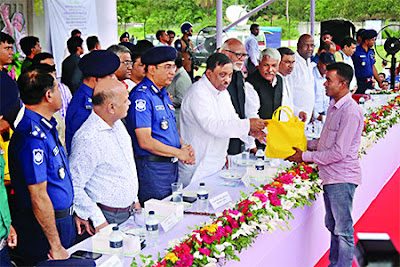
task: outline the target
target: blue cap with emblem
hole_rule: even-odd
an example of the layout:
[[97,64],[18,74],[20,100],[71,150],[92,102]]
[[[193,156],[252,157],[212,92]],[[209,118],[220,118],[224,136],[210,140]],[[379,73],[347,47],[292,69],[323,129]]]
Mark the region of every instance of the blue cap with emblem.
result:
[[367,29],[369,30],[364,30],[361,34],[361,35],[363,39],[363,40],[367,40],[372,39],[376,37],[377,37],[377,33],[376,31],[372,29]]
[[181,32],[184,34],[190,30],[190,28],[192,28],[193,27],[191,23],[189,22],[184,22],[183,24],[182,22],[180,29],[181,27]]
[[118,69],[120,65],[120,61],[119,57],[115,54],[109,51],[105,50],[94,50],[81,58],[78,64],[79,67],[84,74],[93,77],[97,77],[99,78],[104,77],[113,73]]
[[143,54],[141,58],[141,62],[146,65],[156,65],[165,62],[171,61],[175,61],[177,54],[176,50],[172,47],[166,46],[158,46],[152,48],[148,50]]
[[335,59],[334,55],[332,53],[326,52],[322,52],[319,57],[320,62],[326,64],[331,64],[336,62]]

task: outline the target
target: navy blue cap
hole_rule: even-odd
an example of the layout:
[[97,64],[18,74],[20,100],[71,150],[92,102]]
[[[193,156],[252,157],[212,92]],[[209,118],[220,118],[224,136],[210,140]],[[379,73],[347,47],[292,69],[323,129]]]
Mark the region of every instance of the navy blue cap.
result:
[[171,61],[175,61],[177,54],[175,48],[167,46],[158,46],[148,49],[141,57],[141,62],[146,65],[156,65],[164,62]]
[[133,52],[135,45],[129,42],[121,42],[118,44],[126,47],[130,50],[131,53],[133,53]]
[[365,40],[369,39],[373,39],[373,38],[377,37],[377,33],[376,31],[372,29],[367,29],[369,30],[365,30],[360,34],[362,34],[362,38]]
[[113,73],[118,69],[120,65],[120,61],[119,57],[115,54],[109,51],[105,50],[94,50],[81,58],[78,64],[79,67],[84,74],[93,77],[97,77],[99,78],[104,77]]
[[189,22],[183,22],[185,23],[181,24],[181,32],[184,34],[190,30],[190,28],[191,28],[193,27],[191,23]]
[[319,61],[321,61],[321,63],[327,64],[331,64],[336,62],[335,59],[334,55],[332,53],[326,52],[322,52],[319,56]]
[[129,40],[130,36],[128,32],[124,32],[120,37],[120,39],[124,38],[128,38]]

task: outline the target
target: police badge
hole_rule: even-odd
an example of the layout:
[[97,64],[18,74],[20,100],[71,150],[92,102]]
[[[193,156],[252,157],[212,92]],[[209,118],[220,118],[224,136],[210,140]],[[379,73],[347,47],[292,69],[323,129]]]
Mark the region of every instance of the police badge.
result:
[[43,161],[43,150],[41,149],[35,149],[31,152],[33,152],[33,160],[36,165],[40,165]]

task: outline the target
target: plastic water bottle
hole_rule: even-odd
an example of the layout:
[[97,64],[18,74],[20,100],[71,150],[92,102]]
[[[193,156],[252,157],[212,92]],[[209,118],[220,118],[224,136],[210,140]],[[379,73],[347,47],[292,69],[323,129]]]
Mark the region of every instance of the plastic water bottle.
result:
[[365,103],[365,99],[362,95],[359,99],[359,104],[363,106]]
[[150,247],[154,247],[158,244],[159,236],[159,223],[157,219],[155,217],[155,212],[153,211],[149,211],[149,214],[146,221],[147,241],[147,246]]
[[113,230],[109,236],[109,241],[110,251],[111,255],[117,255],[120,260],[122,261],[124,256],[123,245],[123,236],[121,232],[120,231],[118,226],[115,226],[111,229]]
[[258,182],[262,182],[264,179],[264,173],[265,163],[263,159],[262,158],[258,158],[256,161],[255,165],[256,173],[256,179]]
[[257,159],[260,159],[264,160],[264,151],[262,149],[258,149],[255,155]]
[[208,212],[208,202],[209,194],[205,187],[205,183],[200,183],[199,186],[199,188],[197,192],[197,212]]

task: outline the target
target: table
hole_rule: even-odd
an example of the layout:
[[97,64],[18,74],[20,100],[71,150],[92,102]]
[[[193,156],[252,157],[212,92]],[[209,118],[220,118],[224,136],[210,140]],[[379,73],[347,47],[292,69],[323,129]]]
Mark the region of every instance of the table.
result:
[[[241,262],[229,261],[226,266],[278,266],[282,267],[301,266],[314,266],[323,255],[329,247],[330,235],[324,226],[324,220],[325,210],[322,195],[320,195],[310,208],[292,210],[295,219],[289,221],[290,230],[285,231],[277,230],[273,233],[259,236],[252,248],[242,251],[239,256]],[[400,156],[400,123],[389,130],[386,136],[368,149],[366,154],[361,159],[363,182],[357,189],[355,194],[353,216],[355,224],[399,166]],[[160,233],[160,243],[158,248],[146,248],[140,253],[146,255],[151,254],[155,255],[165,249],[169,240],[182,237],[191,231],[187,226],[193,226],[205,221],[207,217],[191,215],[186,215],[169,233]],[[245,188],[243,184],[233,188],[217,186],[223,180],[216,175],[204,178],[207,187],[212,189],[210,198],[224,191],[228,191],[235,202],[240,196],[239,189],[246,193],[251,192],[252,188]],[[91,250],[91,242],[90,238],[68,249],[69,254],[79,250]],[[95,262],[100,266],[110,255],[104,255]],[[199,180],[188,186],[188,190],[197,190]],[[123,265],[128,267],[133,259],[126,257]]]

